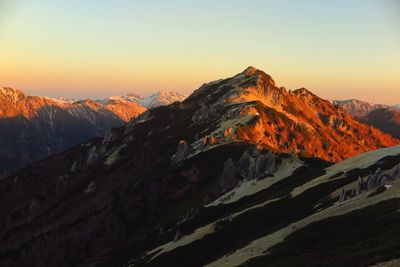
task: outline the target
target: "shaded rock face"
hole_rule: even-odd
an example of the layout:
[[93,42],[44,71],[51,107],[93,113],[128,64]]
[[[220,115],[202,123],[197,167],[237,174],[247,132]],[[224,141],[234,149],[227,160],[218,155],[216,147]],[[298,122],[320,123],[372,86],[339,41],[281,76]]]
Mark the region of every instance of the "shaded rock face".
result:
[[400,110],[392,109],[384,108],[386,109],[377,109],[367,114],[366,116],[357,118],[360,121],[367,124],[372,126],[382,131],[391,135],[396,138],[400,138]]
[[183,140],[181,140],[178,145],[177,148],[177,152],[171,157],[172,162],[176,163],[183,160],[190,155],[191,151],[191,149],[187,142]]
[[[173,242],[175,234],[180,230],[174,242],[186,242],[185,236],[202,226],[221,220],[216,227],[206,227],[196,232],[196,236],[229,228],[256,231],[236,237],[233,232],[219,232],[214,244],[225,244],[219,248],[207,244],[190,252],[200,264],[207,263],[234,250],[236,246],[241,246],[273,229],[278,229],[313,212],[315,203],[339,187],[335,184],[309,191],[294,200],[290,199],[292,190],[323,173],[328,163],[322,160],[305,157],[303,169],[275,184],[265,192],[248,197],[242,202],[222,207],[204,208],[204,200],[215,198],[244,181],[265,182],[274,170],[282,152],[314,156],[334,160],[378,147],[393,144],[395,140],[370,127],[353,120],[346,112],[321,99],[304,89],[291,92],[275,86],[271,78],[261,71],[251,68],[230,78],[203,85],[183,102],[148,110],[119,128],[112,129],[104,137],[96,138],[32,165],[0,181],[0,261],[5,266],[83,266],[88,265],[123,266],[132,261],[147,264],[146,253],[166,242]],[[244,208],[281,198],[285,198],[268,211],[282,211],[282,217],[256,211],[256,217],[243,220],[250,228],[220,216],[235,213],[237,207]],[[174,256],[165,261],[161,257],[151,263],[157,266],[174,266]],[[339,117],[338,123],[324,125],[317,115],[319,111],[333,122]],[[181,256],[179,265],[192,266]],[[225,242],[230,237],[236,238]]]
[[83,141],[88,140],[94,137],[104,135],[107,130],[113,127],[119,126],[122,123],[116,119],[105,122],[100,128],[96,128],[89,124],[84,120],[70,116],[58,109],[51,124],[49,124],[48,116],[45,116],[29,119],[20,116],[11,118],[6,118],[0,119],[0,127],[2,130],[0,133],[0,155],[4,160],[0,161],[0,168],[1,172],[12,172],[34,161],[39,160],[67,149]]
[[214,189],[212,191],[205,199],[205,204],[211,203],[213,201],[227,192],[231,190],[237,186],[242,180],[240,176],[239,175],[236,164],[235,164],[231,158],[229,158],[226,162],[225,160],[224,166],[220,175],[218,176],[216,185]]
[[145,108],[131,102],[112,101],[104,105],[90,100],[84,100],[70,103],[70,102],[57,101],[50,98],[30,96],[24,94],[20,91],[10,88],[0,88],[0,160],[0,176],[14,171],[28,164],[70,148],[75,145],[95,137],[104,136],[107,131],[114,127],[121,126],[127,121],[143,112]]
[[345,100],[341,101],[337,100],[334,100],[333,103],[345,109],[352,116],[361,122],[374,127],[380,130],[385,133],[389,134],[395,138],[400,138],[400,111],[397,106],[393,106],[378,104],[373,104],[354,99],[352,100]]
[[365,192],[370,191],[374,189],[381,190],[385,190],[391,187],[394,182],[395,181],[400,179],[400,163],[391,169],[384,172],[381,168],[377,168],[374,173],[370,174],[365,177],[359,177],[354,188],[348,189],[344,189],[342,190],[339,198],[339,202],[342,202],[351,198],[359,195]]
[[240,176],[247,180],[260,179],[264,178],[270,175],[275,172],[276,168],[276,164],[277,156],[270,151],[262,153],[256,149],[251,149],[253,150],[246,151],[239,160],[239,164],[238,169]]
[[273,175],[277,168],[278,160],[278,156],[269,151],[261,151],[252,146],[243,153],[239,159],[235,162],[230,158],[225,162],[221,173],[218,177],[216,183],[216,187],[206,199],[206,204],[210,203],[227,192],[235,188],[240,182],[254,180],[264,179]]

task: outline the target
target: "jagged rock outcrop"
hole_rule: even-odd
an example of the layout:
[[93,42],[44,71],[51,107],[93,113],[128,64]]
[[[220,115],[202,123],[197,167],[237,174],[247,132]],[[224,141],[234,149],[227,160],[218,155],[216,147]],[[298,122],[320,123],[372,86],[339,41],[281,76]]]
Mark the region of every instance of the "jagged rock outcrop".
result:
[[278,162],[278,156],[270,151],[259,151],[256,147],[252,146],[244,152],[236,162],[235,162],[230,158],[224,162],[224,165],[221,173],[217,179],[215,188],[210,195],[208,195],[205,201],[206,204],[213,201],[234,188],[241,182],[245,181],[265,179],[265,178],[273,175],[277,168]]
[[[344,224],[350,220],[343,213],[352,211],[345,200],[342,207],[336,204],[337,193],[344,186],[353,187],[359,175],[353,173],[380,167],[385,172],[399,161],[399,148],[384,149],[378,153],[328,167],[335,161],[369,150],[397,143],[395,139],[353,119],[343,110],[303,89],[293,92],[277,86],[270,76],[254,68],[249,68],[230,78],[205,84],[182,102],[149,110],[121,127],[112,129],[105,137],[96,138],[34,164],[0,181],[0,262],[5,266],[165,266],[222,265],[218,259],[230,266],[273,255],[266,260],[280,266],[276,253],[282,246],[270,248],[276,244],[292,242],[291,234],[333,216]],[[306,266],[317,264],[321,266],[337,254],[344,254],[352,260],[364,257],[376,259],[375,248],[396,253],[397,236],[372,236],[376,238],[366,253],[344,248],[348,253],[339,253],[331,244],[352,245],[347,239],[330,241],[339,234],[329,232],[330,238],[319,237],[324,232],[317,226],[313,236],[301,233],[300,237],[314,238],[315,242],[301,242],[305,247],[321,243],[332,253],[327,256],[320,251],[304,252],[313,259],[292,259],[297,254],[282,252],[293,262]],[[396,216],[399,204],[397,199],[394,214],[391,204],[385,210],[385,216]],[[390,188],[382,193],[389,201],[398,196]],[[379,228],[381,223],[360,218]],[[391,241],[383,248],[378,239]],[[371,203],[376,204],[380,199],[371,197]],[[322,229],[338,231],[336,226]],[[229,201],[217,201],[232,195]],[[370,214],[377,214],[380,210],[374,209]],[[347,260],[340,266],[350,266]],[[290,249],[299,245],[289,243]],[[299,156],[293,159],[288,153]],[[348,232],[355,231],[349,226]],[[254,243],[261,247],[253,248]],[[328,123],[321,121],[325,117]]]
[[174,242],[178,241],[182,236],[182,233],[178,230],[175,235],[173,241]]
[[206,204],[216,199],[220,196],[237,186],[241,179],[239,176],[238,170],[236,165],[230,157],[224,164],[222,171],[217,180],[216,186],[211,195],[207,197],[205,202]]
[[240,176],[248,180],[261,179],[273,174],[276,169],[276,164],[277,156],[270,151],[261,153],[258,149],[251,149],[253,150],[246,151],[239,160],[239,164],[238,168]]
[[381,188],[383,190],[391,187],[394,181],[400,179],[400,163],[391,169],[384,172],[381,168],[376,168],[375,172],[365,177],[359,177],[354,188],[348,189],[342,189],[339,199],[339,202],[342,202],[348,199],[359,195],[367,191],[370,191],[374,189]]
[[186,141],[182,140],[178,144],[176,153],[171,157],[172,162],[176,163],[181,161],[183,160],[190,155],[191,151],[192,150],[190,146]]

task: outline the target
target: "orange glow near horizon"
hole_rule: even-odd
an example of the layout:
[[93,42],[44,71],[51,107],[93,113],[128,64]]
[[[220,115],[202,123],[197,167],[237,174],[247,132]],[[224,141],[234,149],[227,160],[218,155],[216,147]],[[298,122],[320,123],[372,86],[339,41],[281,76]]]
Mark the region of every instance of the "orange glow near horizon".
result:
[[[287,0],[277,3],[258,1],[255,7],[248,6],[246,1],[237,1],[229,6],[229,13],[226,4],[207,0],[201,3],[188,3],[174,0],[167,4],[160,1],[156,4],[141,0],[116,4],[101,1],[96,5],[74,1],[62,4],[46,0],[18,1],[6,0],[0,4],[0,86],[9,86],[34,95],[63,96],[81,98],[89,97],[93,98],[132,93],[147,95],[157,90],[171,90],[189,94],[203,83],[232,76],[251,65],[263,70],[272,76],[278,85],[291,89],[303,87],[326,99],[342,99],[355,98],[372,102],[392,104],[400,103],[400,40],[395,22],[399,22],[388,10],[389,2],[368,0],[355,3],[339,0],[343,4],[316,2],[301,4],[293,0]],[[244,7],[251,9],[252,16],[242,18]],[[281,10],[276,14],[272,14],[267,10]]]

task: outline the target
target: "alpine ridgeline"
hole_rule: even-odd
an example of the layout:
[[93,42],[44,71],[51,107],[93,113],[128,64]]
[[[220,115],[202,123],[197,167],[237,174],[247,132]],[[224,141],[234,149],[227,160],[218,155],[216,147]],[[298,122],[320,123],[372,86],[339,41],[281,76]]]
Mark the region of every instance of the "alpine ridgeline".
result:
[[354,99],[349,100],[335,100],[331,102],[343,108],[352,116],[359,121],[372,126],[380,130],[385,133],[389,134],[396,138],[400,138],[400,105],[396,105],[392,106],[380,104],[374,104]]
[[376,104],[356,99],[349,99],[347,100],[333,100],[332,103],[343,108],[353,117],[360,117],[365,116],[369,113],[377,109],[388,108],[396,108],[391,106],[382,104]]
[[360,121],[377,128],[386,133],[390,134],[396,138],[400,138],[400,110],[394,109],[390,109],[384,108],[386,109],[377,109],[367,114],[366,116],[357,118]]
[[148,110],[122,127],[111,130],[104,138],[97,138],[27,167],[21,171],[0,181],[0,266],[233,266],[245,264],[249,266],[355,266],[366,266],[400,257],[398,244],[400,212],[398,213],[400,148],[396,146],[361,154],[336,164],[331,163],[370,150],[396,144],[397,140],[351,118],[344,109],[339,108],[303,89],[292,91],[276,87],[271,77],[259,70],[251,67],[234,77],[204,84],[183,102]]
[[29,96],[16,89],[2,87],[0,91],[0,175],[12,172],[30,163],[60,152],[71,147],[94,137],[104,136],[107,131],[114,127],[121,126],[130,119],[137,116],[147,109],[133,102],[113,100],[105,103],[89,100],[74,101],[69,99],[57,99],[45,97]]

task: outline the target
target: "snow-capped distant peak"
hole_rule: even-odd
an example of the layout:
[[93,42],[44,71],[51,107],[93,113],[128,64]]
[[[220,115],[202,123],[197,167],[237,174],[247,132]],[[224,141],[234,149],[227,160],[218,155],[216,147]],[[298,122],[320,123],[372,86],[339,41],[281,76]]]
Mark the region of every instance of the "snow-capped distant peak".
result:
[[138,102],[142,99],[141,98],[139,95],[132,93],[131,93],[124,96],[112,96],[99,100],[95,101],[103,104],[107,104],[113,101],[120,102],[129,102],[140,103]]
[[390,108],[390,106],[382,104],[378,104],[370,103],[368,102],[355,99],[349,99],[347,100],[336,100],[330,101],[335,105],[336,105],[340,106],[346,110],[351,116],[356,117],[361,117],[367,115],[368,113],[377,109],[384,108]]
[[153,108],[165,105],[168,105],[174,102],[178,101],[182,101],[187,97],[177,92],[168,91],[162,90],[161,90],[147,97],[145,97],[139,100],[139,103],[147,108]]
[[71,98],[63,97],[43,97],[49,100],[53,101],[59,104],[71,104],[76,102],[79,101],[79,100]]
[[155,92],[149,96],[143,98],[135,93],[130,93],[126,95],[122,96],[112,96],[99,100],[95,101],[102,104],[107,104],[114,101],[121,102],[133,102],[141,105],[147,108],[152,108],[170,104],[177,101],[182,101],[187,97],[177,92],[173,92],[162,90]]
[[107,104],[113,101],[124,102],[133,102],[141,105],[147,108],[152,108],[170,104],[177,101],[182,101],[187,97],[177,92],[161,90],[148,96],[143,98],[135,93],[130,93],[126,95],[122,96],[111,96],[101,100],[97,100],[98,103]]
[[107,104],[113,101],[126,102],[130,101],[130,100],[123,96],[112,96],[105,98],[101,100],[96,101],[99,102],[103,104]]
[[130,93],[126,95],[126,99],[127,98],[133,101],[137,101],[143,98],[139,95],[134,93]]

